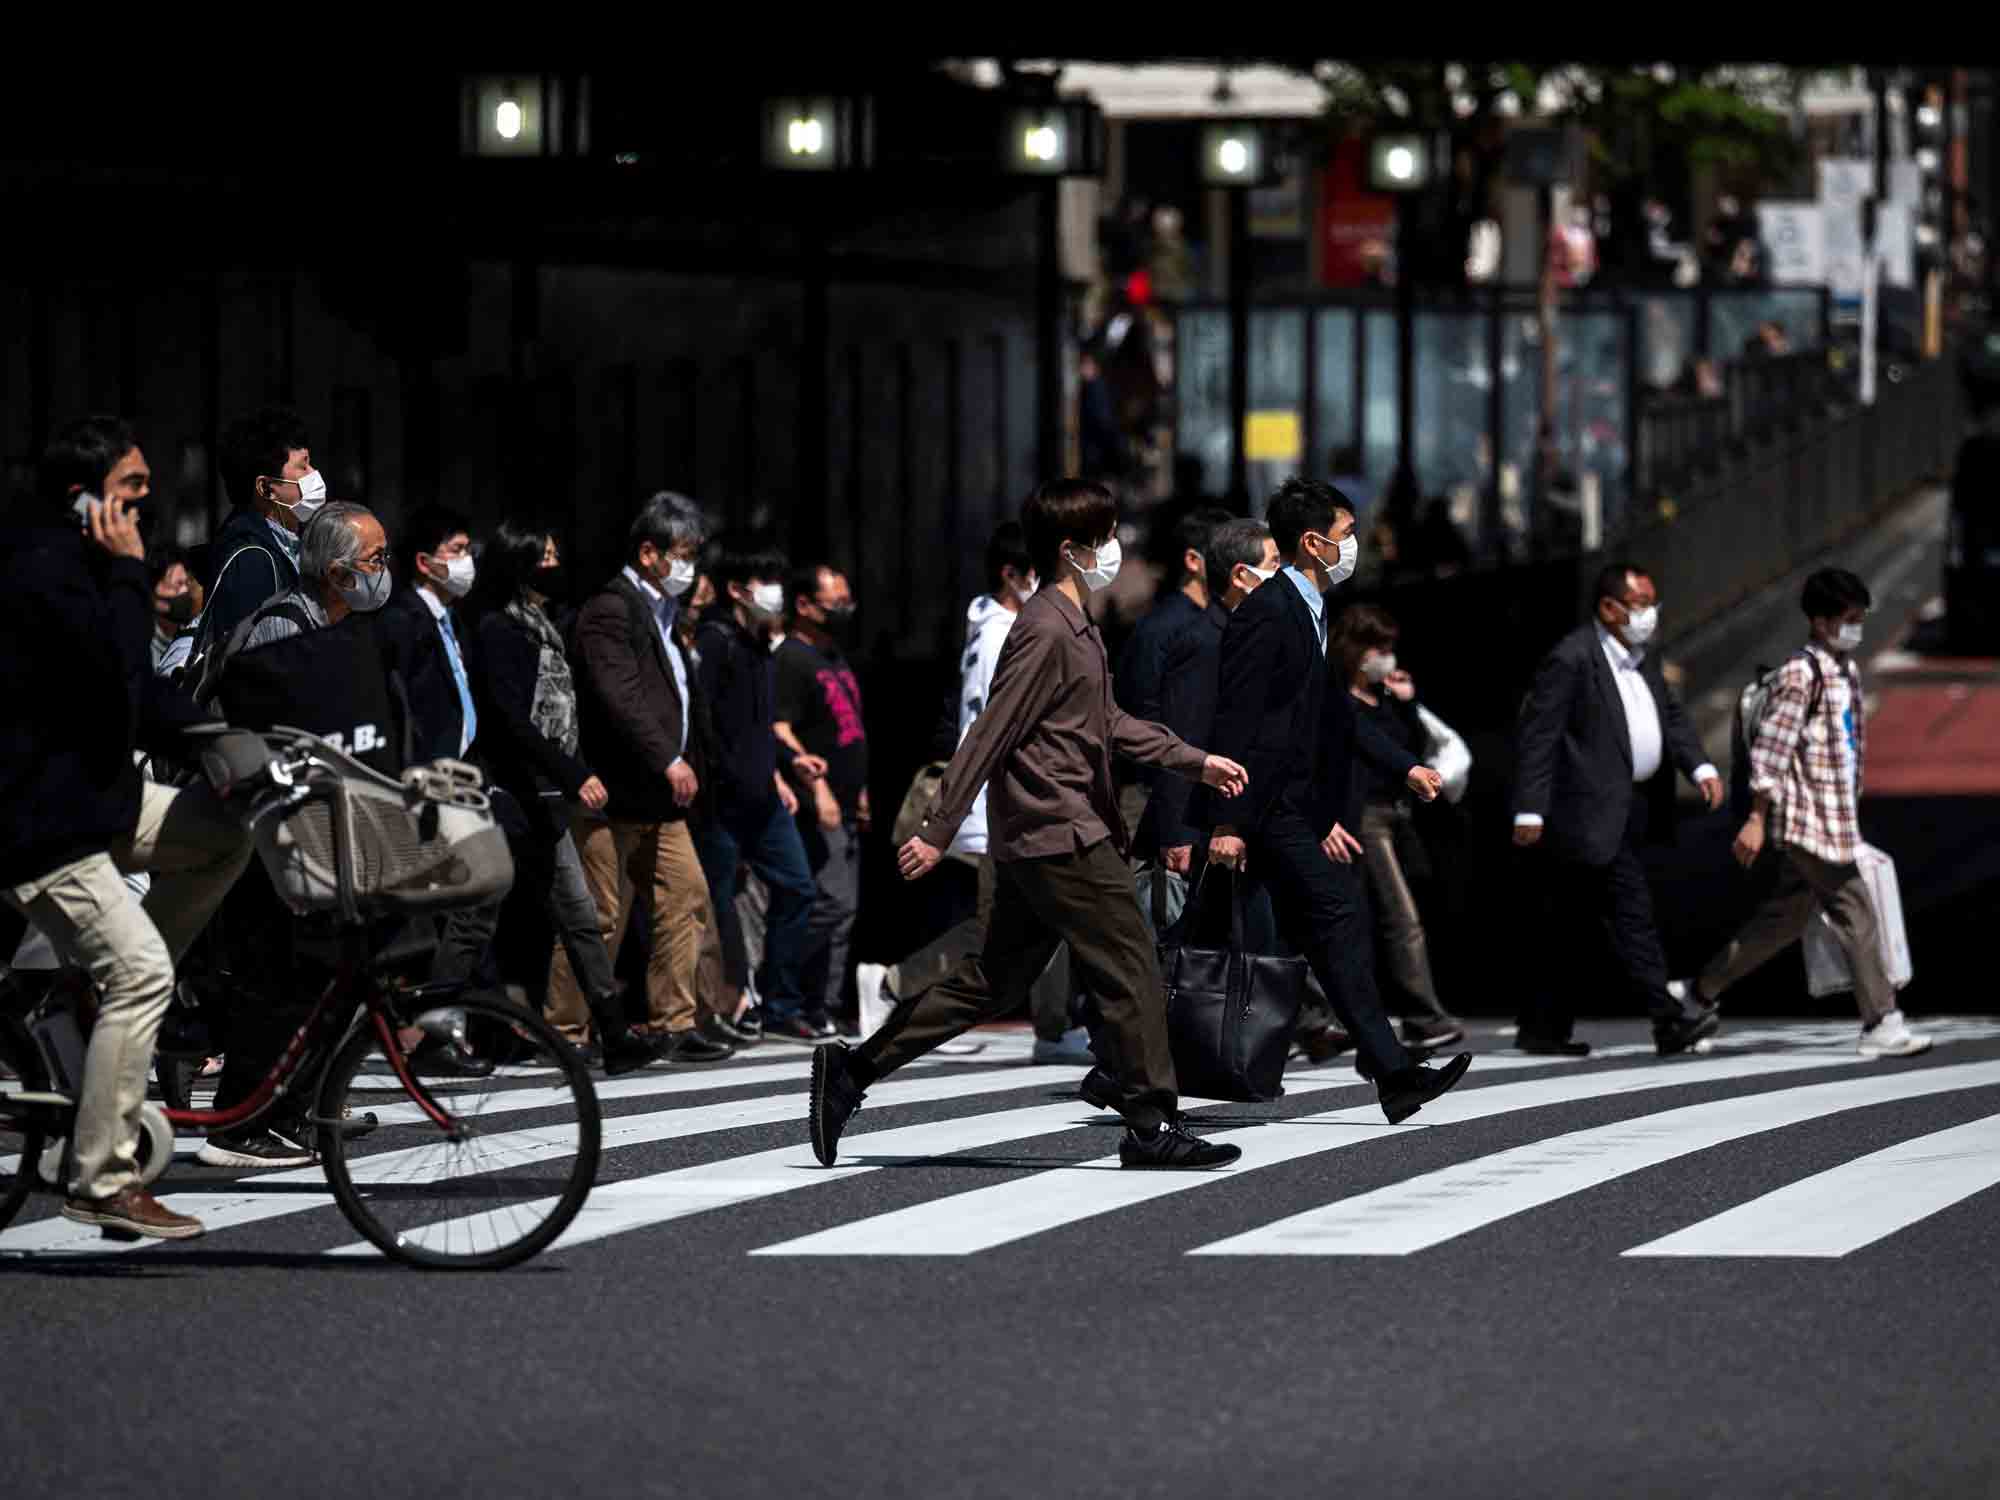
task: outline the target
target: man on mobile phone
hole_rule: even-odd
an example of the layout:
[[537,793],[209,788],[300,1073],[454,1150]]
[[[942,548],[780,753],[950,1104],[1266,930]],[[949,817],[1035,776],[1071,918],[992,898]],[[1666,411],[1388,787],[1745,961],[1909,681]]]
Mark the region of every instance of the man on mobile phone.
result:
[[[172,995],[175,965],[248,862],[249,839],[204,783],[179,791],[141,780],[132,753],[193,719],[150,672],[154,601],[136,509],[149,493],[149,471],[130,429],[116,418],[89,417],[61,429],[41,458],[35,494],[20,501],[0,537],[0,688],[13,708],[0,729],[0,898],[24,914],[94,980],[100,999],[76,1112],[65,1218],[124,1235],[182,1239],[202,1233],[201,1223],[159,1205],[136,1174],[139,1122],[157,1032]],[[138,870],[154,876],[143,907],[133,901],[121,876]]]

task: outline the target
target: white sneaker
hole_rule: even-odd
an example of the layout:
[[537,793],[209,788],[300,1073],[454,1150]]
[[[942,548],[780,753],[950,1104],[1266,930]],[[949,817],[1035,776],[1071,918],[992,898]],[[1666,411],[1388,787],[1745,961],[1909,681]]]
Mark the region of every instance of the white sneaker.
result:
[[857,967],[858,1033],[863,1040],[883,1026],[897,1001],[887,984],[888,966],[861,962]]
[[1913,1056],[1928,1051],[1934,1043],[1932,1038],[1910,1031],[1902,1013],[1900,1009],[1889,1012],[1876,1026],[1862,1031],[1858,1047],[1859,1054],[1864,1057]]

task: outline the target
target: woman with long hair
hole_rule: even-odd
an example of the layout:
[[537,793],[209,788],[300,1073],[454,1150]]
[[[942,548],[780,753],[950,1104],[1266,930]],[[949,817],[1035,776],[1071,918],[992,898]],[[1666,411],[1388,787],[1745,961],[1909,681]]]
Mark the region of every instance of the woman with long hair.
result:
[[495,528],[480,561],[478,586],[469,605],[479,646],[473,687],[481,726],[480,742],[494,780],[520,805],[522,827],[507,829],[516,868],[515,891],[545,905],[583,992],[607,1074],[626,1072],[656,1060],[656,1048],[627,1027],[610,956],[569,827],[574,807],[603,808],[607,788],[579,756],[577,699],[564,642],[548,611],[569,597],[557,539],[545,528],[504,521]]
[[[1357,757],[1355,772],[1362,813],[1360,832],[1364,865],[1379,937],[1387,951],[1391,990],[1400,992],[1405,1010],[1401,1037],[1406,1047],[1428,1051],[1462,1040],[1465,1028],[1441,1006],[1433,977],[1424,926],[1406,874],[1419,852],[1408,791]],[[1398,666],[1394,653],[1400,629],[1387,611],[1366,604],[1350,607],[1339,619],[1329,651],[1361,716],[1371,719],[1384,734],[1422,760],[1428,739],[1418,717],[1415,686],[1410,674]]]

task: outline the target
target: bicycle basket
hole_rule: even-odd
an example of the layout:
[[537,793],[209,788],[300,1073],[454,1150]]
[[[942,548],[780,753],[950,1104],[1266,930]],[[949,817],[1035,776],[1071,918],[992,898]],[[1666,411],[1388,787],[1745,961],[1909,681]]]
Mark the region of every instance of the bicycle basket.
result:
[[281,898],[296,913],[342,910],[335,827],[344,828],[352,851],[354,904],[357,911],[373,914],[417,914],[479,904],[508,890],[514,871],[506,840],[477,784],[477,773],[450,761],[411,769],[400,784],[323,744],[314,748],[315,765],[304,779],[314,795],[260,821],[256,835],[259,852]]

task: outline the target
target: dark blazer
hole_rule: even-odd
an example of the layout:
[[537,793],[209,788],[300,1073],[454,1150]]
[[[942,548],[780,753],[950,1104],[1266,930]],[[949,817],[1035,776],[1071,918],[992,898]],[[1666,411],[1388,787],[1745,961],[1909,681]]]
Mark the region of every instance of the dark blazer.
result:
[[[1158,720],[1185,742],[1206,749],[1214,728],[1222,642],[1230,612],[1213,604],[1169,639],[1161,658]],[[1156,779],[1134,839],[1134,855],[1156,860],[1163,849],[1197,844],[1204,836],[1204,828],[1196,822],[1205,804],[1206,787],[1171,774]]]
[[[1610,864],[1624,842],[1634,790],[1630,733],[1618,688],[1593,622],[1566,635],[1542,662],[1519,714],[1515,810],[1544,816],[1543,846],[1560,858],[1595,866]],[[1639,668],[1658,708],[1662,732],[1662,771],[1676,768],[1689,777],[1708,760],[1680,702],[1663,681],[1655,653],[1647,652]],[[1672,774],[1657,774],[1642,789],[1651,800],[1649,825],[1659,839],[1670,841],[1674,827]]]
[[[439,623],[413,585],[404,582],[396,587],[382,610],[383,640],[409,700],[412,764],[422,764],[441,758],[461,758],[460,744],[464,726],[463,707]],[[469,685],[477,680],[475,631],[455,612],[452,622],[463,656]]]
[[713,761],[700,707],[695,663],[683,653],[690,701],[684,701],[662,642],[653,603],[621,573],[582,606],[574,622],[572,666],[578,693],[581,747],[609,791],[608,815],[642,823],[686,820],[692,808],[676,806],[666,772],[675,759],[682,758],[682,724],[689,721],[685,759],[705,789]]
[[[1160,597],[1141,618],[1119,654],[1113,681],[1113,696],[1120,710],[1138,719],[1165,723],[1165,704],[1170,663],[1187,651],[1186,636],[1204,625],[1204,612],[1177,588]],[[1172,776],[1162,778],[1157,768],[1128,764],[1122,775],[1149,787],[1181,779]]]

